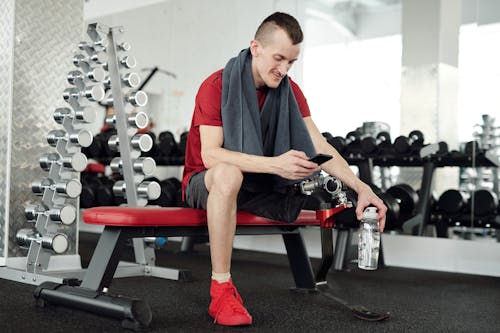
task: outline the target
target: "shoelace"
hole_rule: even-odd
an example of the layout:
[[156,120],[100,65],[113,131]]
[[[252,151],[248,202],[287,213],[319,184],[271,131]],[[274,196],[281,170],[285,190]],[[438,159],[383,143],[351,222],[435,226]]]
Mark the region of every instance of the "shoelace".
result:
[[223,301],[226,306],[230,306],[233,311],[243,314],[247,313],[246,312],[242,304],[242,299],[237,291],[234,286],[225,287],[222,293],[218,299],[215,306],[218,309],[214,317],[214,323],[216,323],[218,317],[222,310],[221,304]]

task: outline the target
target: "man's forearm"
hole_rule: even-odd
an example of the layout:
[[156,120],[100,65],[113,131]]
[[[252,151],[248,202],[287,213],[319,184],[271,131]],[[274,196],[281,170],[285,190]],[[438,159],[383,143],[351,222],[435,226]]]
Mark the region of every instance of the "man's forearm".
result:
[[275,174],[277,172],[272,162],[272,158],[270,157],[260,156],[231,151],[221,147],[219,148],[214,148],[210,149],[205,152],[202,152],[202,157],[205,167],[210,168],[221,162],[231,164],[239,167],[242,172],[263,173]]

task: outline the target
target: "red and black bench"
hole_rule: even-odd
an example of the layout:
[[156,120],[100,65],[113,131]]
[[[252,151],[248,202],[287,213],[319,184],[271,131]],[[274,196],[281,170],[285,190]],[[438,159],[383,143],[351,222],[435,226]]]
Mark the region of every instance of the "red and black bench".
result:
[[[149,326],[152,318],[151,310],[146,302],[128,297],[111,295],[105,292],[111,283],[127,240],[131,238],[150,237],[201,236],[208,235],[206,211],[192,208],[124,207],[96,207],[84,210],[83,219],[88,224],[104,225],[104,228],[83,279],[80,283],[61,284],[50,282],[43,283],[36,288],[34,295],[39,305],[58,304],[121,319],[123,327],[138,330]],[[237,213],[237,224],[236,235],[257,235],[282,234],[295,284],[295,290],[309,292],[327,291],[326,276],[333,262],[333,251],[332,228],[340,221],[354,218],[353,209],[345,205],[317,211],[302,211],[296,222],[291,224],[267,219],[242,211]],[[314,272],[299,229],[309,226],[319,226],[321,231],[322,258],[319,268]],[[360,306],[352,306],[328,292],[324,295],[348,307],[357,317],[367,320],[382,320],[388,317],[387,313],[371,312]]]

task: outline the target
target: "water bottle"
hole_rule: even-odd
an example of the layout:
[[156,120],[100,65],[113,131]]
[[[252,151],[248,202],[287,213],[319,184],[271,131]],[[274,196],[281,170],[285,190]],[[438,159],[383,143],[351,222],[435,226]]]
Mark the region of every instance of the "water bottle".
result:
[[358,267],[365,270],[373,270],[377,269],[379,252],[380,240],[379,223],[377,217],[377,209],[374,207],[368,207],[364,210],[359,231],[358,254]]

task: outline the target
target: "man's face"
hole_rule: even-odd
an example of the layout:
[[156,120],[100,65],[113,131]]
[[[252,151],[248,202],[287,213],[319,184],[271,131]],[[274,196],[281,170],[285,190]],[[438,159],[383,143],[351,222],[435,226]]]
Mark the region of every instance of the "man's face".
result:
[[255,83],[257,88],[265,85],[271,88],[277,88],[283,78],[288,72],[292,65],[298,58],[300,51],[300,44],[293,45],[292,42],[284,30],[280,29],[276,29],[268,37],[264,43],[254,40],[251,43],[251,49],[253,58],[252,63],[252,71]]

